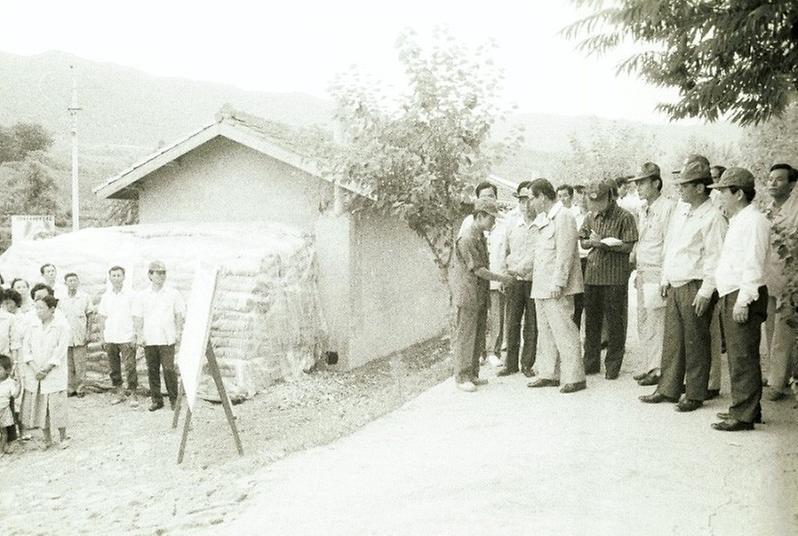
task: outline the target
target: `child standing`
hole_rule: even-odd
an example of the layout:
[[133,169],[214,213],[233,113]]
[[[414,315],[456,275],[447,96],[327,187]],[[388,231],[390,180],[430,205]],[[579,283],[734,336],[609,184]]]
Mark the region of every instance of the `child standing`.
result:
[[8,437],[6,427],[14,426],[14,421],[11,404],[11,399],[17,395],[18,387],[16,383],[10,376],[12,366],[12,362],[11,358],[5,355],[0,355],[0,453],[5,454],[10,452],[8,445]]

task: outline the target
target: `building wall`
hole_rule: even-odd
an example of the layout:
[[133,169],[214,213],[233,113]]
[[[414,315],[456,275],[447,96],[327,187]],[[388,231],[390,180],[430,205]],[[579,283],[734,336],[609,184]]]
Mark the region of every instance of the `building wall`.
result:
[[445,324],[448,298],[424,243],[401,222],[382,218],[353,217],[335,210],[332,184],[225,138],[215,138],[141,180],[138,215],[142,223],[175,222],[227,222],[272,221],[292,225],[315,234],[320,297],[329,335],[329,350],[338,351],[341,367],[354,367],[440,334]]
[[376,357],[380,357],[441,334],[446,327],[448,307],[448,294],[441,280],[426,243],[403,223],[390,218],[359,216],[353,219],[353,237],[352,288],[353,298],[352,321],[353,336],[348,355],[350,367],[358,366]]
[[141,223],[154,223],[176,221],[200,222],[213,221],[276,221],[312,231],[321,208],[332,196],[332,185],[287,164],[225,138],[218,137],[199,147],[153,173],[140,182],[139,216]]

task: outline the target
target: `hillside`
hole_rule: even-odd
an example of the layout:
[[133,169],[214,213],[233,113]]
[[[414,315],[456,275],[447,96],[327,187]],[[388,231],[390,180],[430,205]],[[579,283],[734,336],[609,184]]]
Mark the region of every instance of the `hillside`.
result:
[[[333,110],[330,101],[299,93],[282,94],[241,90],[231,85],[155,76],[128,67],[90,61],[59,51],[23,56],[0,52],[0,112],[0,124],[8,125],[20,121],[40,122],[57,136],[53,154],[68,163],[70,117],[66,110],[71,97],[71,80],[70,65],[75,65],[79,87],[81,155],[86,173],[81,175],[86,194],[106,176],[122,169],[144,154],[193,130],[210,121],[223,104],[228,103],[235,108],[269,120],[297,126],[319,126],[329,129]],[[738,143],[742,129],[728,124],[704,125],[646,124],[630,121],[578,116],[573,117],[526,113],[513,115],[496,127],[496,137],[501,138],[512,126],[521,125],[524,129],[525,144],[517,156],[495,170],[499,174],[518,176],[551,172],[552,166],[569,147],[569,139],[573,136],[583,137],[597,131],[627,128],[653,133],[663,154],[668,154],[674,147],[686,145],[691,136],[724,145]]]

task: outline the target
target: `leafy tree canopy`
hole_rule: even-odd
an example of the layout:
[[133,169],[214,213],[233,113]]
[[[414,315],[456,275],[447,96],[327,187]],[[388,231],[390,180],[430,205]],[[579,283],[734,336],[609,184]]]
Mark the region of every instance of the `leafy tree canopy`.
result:
[[397,41],[398,56],[409,86],[398,96],[386,94],[383,85],[355,71],[339,76],[330,88],[337,104],[337,119],[342,127],[345,144],[338,145],[327,163],[327,172],[360,188],[367,196],[353,198],[351,208],[399,217],[429,245],[443,278],[447,278],[457,228],[464,213],[463,204],[469,197],[475,184],[487,177],[492,165],[521,144],[520,133],[514,132],[499,144],[490,143],[491,128],[504,114],[496,104],[502,75],[490,58],[491,46],[482,46],[472,50],[458,43],[445,30],[435,32],[430,47],[423,47],[414,33],[404,32]]
[[653,48],[632,56],[620,65],[619,72],[638,73],[651,84],[678,88],[680,97],[677,103],[662,103],[657,107],[674,119],[693,117],[713,121],[726,116],[740,125],[757,124],[783,113],[798,92],[798,3],[794,0],[574,0],[577,4],[591,8],[592,14],[566,28],[564,32],[567,37],[588,36],[579,44],[583,50],[600,54],[616,47],[628,38]]

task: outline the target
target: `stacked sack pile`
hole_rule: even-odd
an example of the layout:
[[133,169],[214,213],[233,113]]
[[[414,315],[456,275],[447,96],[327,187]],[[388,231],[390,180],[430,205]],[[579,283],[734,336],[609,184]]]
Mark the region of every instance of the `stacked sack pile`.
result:
[[[211,339],[228,392],[233,399],[250,397],[276,380],[296,376],[311,367],[322,355],[326,338],[326,325],[321,313],[312,236],[288,226],[276,224],[150,224],[132,226],[86,229],[48,239],[15,244],[0,257],[0,271],[6,278],[21,277],[33,282],[40,280],[38,269],[41,264],[52,263],[58,267],[60,280],[68,272],[78,273],[82,288],[96,304],[107,287],[107,271],[113,265],[123,266],[127,272],[126,283],[135,293],[148,285],[147,266],[152,259],[160,259],[167,264],[167,284],[177,289],[187,301],[197,262],[220,266],[220,273],[212,317]],[[105,388],[110,384],[107,359],[99,344],[99,327],[95,321],[91,327],[87,375],[92,383]],[[199,396],[209,399],[218,398],[210,376],[204,373]],[[141,385],[146,385],[146,367],[140,350],[138,358]]]

